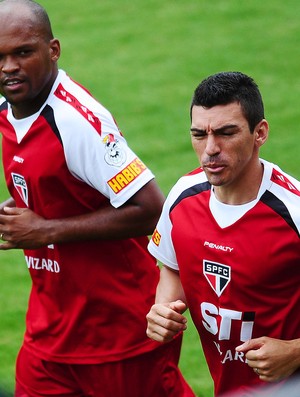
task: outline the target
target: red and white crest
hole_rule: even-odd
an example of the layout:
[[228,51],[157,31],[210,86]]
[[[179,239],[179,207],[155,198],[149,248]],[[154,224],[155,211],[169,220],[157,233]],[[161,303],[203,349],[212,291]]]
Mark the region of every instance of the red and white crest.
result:
[[222,294],[231,279],[231,270],[230,266],[214,262],[207,260],[203,260],[203,272],[207,280],[211,286],[218,296]]
[[21,175],[15,173],[11,173],[12,178],[14,185],[20,196],[28,208],[28,191],[27,184],[24,177]]

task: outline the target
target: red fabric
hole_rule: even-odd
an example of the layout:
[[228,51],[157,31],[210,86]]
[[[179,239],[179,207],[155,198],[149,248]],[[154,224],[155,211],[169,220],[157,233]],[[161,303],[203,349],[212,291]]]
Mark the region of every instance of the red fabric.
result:
[[236,352],[235,348],[248,339],[267,336],[284,340],[291,340],[299,337],[300,321],[299,315],[300,311],[300,242],[299,238],[300,222],[299,214],[300,202],[299,198],[300,190],[299,183],[268,162],[264,161],[264,176],[259,200],[241,214],[240,206],[223,206],[224,218],[228,219],[227,210],[235,219],[222,228],[218,222],[218,215],[211,205],[211,186],[201,169],[181,178],[167,197],[155,234],[149,245],[150,252],[163,263],[179,272],[190,312],[199,334],[207,362],[214,382],[216,395],[238,390],[240,396],[250,395],[253,387],[265,384],[248,365],[244,354]]
[[94,365],[84,365],[52,363],[39,359],[24,349],[21,349],[17,362],[17,379],[15,397],[43,397],[47,396],[72,397],[150,397],[196,397],[182,376],[177,366],[180,352],[181,337],[176,340],[164,345],[148,353],[129,359],[113,363]]
[[[156,348],[158,344],[146,337],[146,315],[154,301],[159,272],[156,262],[147,251],[148,236],[115,241],[109,240],[85,241],[53,245],[33,250],[25,250],[25,258],[32,280],[32,286],[26,319],[25,348],[42,359],[63,363],[96,364],[132,357]],[[79,99],[75,107],[53,95],[49,96],[46,106],[31,124],[22,126],[29,129],[20,140],[21,127],[26,121],[8,119],[7,105],[0,106],[0,130],[3,135],[3,161],[8,188],[18,207],[27,207],[46,219],[60,219],[88,213],[111,205],[110,200],[119,206],[125,202],[153,177],[148,168],[129,178],[131,183],[123,178],[124,187],[116,195],[106,182],[127,167],[132,167],[132,161],[136,158],[120,134],[110,113],[61,73],[56,84],[60,81],[70,97]],[[119,142],[118,151],[125,157],[116,165],[112,165],[107,146],[91,124],[91,111],[99,118],[106,132],[111,132]],[[88,121],[77,108],[79,103],[91,110],[86,114]]]

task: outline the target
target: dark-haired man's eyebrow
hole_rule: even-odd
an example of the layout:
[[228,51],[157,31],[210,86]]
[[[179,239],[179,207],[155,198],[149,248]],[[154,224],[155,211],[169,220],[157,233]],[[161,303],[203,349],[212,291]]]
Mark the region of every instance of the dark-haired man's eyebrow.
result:
[[[214,129],[210,129],[211,132],[215,134],[223,134],[230,131],[231,132],[235,132],[240,129],[238,125],[234,124],[228,124],[221,127]],[[190,130],[191,132],[199,135],[203,135],[207,134],[207,130],[199,128],[193,127]]]

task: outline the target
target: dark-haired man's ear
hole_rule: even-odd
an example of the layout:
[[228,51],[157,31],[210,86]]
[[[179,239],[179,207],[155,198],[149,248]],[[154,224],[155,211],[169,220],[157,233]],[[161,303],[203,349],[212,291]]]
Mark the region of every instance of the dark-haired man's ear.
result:
[[264,119],[257,124],[255,131],[256,142],[258,146],[259,147],[263,145],[266,141],[268,138],[269,127],[268,122]]

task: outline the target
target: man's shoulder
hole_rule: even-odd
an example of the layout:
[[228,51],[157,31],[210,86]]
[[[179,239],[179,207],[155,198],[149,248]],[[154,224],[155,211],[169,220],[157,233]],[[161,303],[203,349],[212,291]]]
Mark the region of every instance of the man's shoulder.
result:
[[269,163],[264,166],[269,168],[269,186],[260,199],[271,208],[279,215],[297,232],[298,236],[300,235],[300,214],[299,210],[300,206],[300,182],[292,176],[283,171],[276,165]]
[[96,100],[87,89],[75,81],[64,72],[65,71],[60,70],[48,101],[49,106],[53,109],[55,119],[60,123],[65,126],[66,122],[71,123],[75,129],[81,130],[91,127],[99,133],[102,133],[102,126],[106,124],[110,126],[115,123],[109,111]]
[[269,163],[268,167],[271,167],[270,179],[272,183],[272,187],[271,188],[275,189],[278,193],[282,192],[283,194],[286,193],[290,193],[290,194],[298,196],[300,201],[300,181],[296,179],[296,178],[284,171],[278,166],[274,164]]
[[207,178],[205,173],[201,167],[199,167],[180,177],[174,186],[174,188],[179,189],[184,189],[184,190],[196,185],[203,184],[207,184],[208,182]]
[[0,97],[0,110],[2,110],[3,106],[7,106],[7,102],[5,98],[1,96]]
[[94,98],[87,88],[71,78],[67,73],[60,69],[57,78],[52,89],[52,97],[49,99],[55,98],[67,104],[77,106],[80,104],[83,106],[87,106],[88,103],[91,107],[91,103],[94,105],[98,103]]
[[200,167],[182,176],[175,184],[172,188],[168,196],[170,201],[177,204],[183,199],[188,197],[195,196],[207,191],[211,191],[211,185],[208,181],[205,172]]

